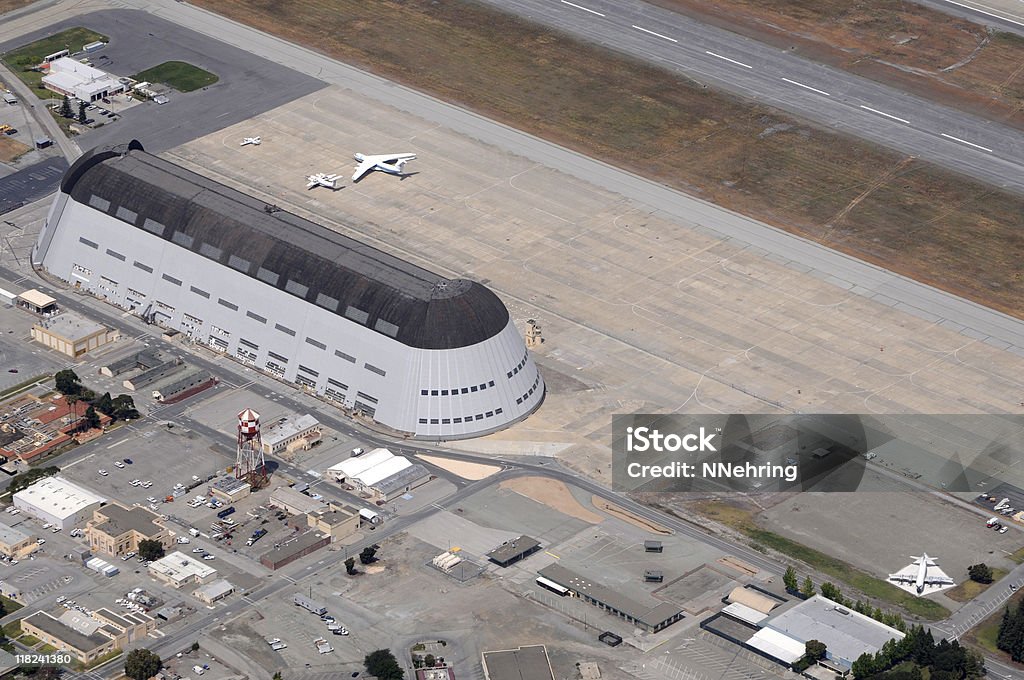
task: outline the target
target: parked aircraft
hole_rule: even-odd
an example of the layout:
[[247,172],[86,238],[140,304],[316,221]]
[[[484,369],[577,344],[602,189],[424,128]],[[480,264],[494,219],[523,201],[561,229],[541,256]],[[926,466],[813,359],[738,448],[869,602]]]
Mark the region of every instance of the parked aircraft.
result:
[[406,163],[416,159],[416,155],[411,153],[405,153],[374,155],[365,155],[357,152],[354,157],[359,163],[355,169],[352,180],[357,181],[366,174],[374,170],[379,170],[391,174],[403,176],[402,169]]
[[918,594],[923,593],[926,585],[935,586],[947,586],[956,583],[946,575],[927,575],[928,567],[936,567],[937,565],[934,559],[924,553],[920,556],[911,556],[915,561],[917,568],[916,574],[907,570],[903,572],[889,575],[889,581],[906,584],[914,583]]
[[335,174],[318,173],[313,175],[307,176],[307,189],[311,189],[318,186],[322,186],[333,190],[338,188],[338,181],[342,176]]
[[240,146],[253,145],[261,145],[261,137],[257,136],[255,137],[245,137],[242,142]]

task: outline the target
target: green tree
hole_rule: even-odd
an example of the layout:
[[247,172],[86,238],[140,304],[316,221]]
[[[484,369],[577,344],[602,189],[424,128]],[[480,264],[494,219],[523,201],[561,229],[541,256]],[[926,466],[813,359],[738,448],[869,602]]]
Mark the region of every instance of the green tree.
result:
[[355,567],[355,557],[350,557],[345,560],[344,564],[348,575],[354,575],[357,573]]
[[99,412],[109,416],[113,416],[114,407],[113,406],[113,401],[109,392],[105,392],[93,405]]
[[199,650],[200,646],[198,642],[199,641],[194,641],[192,645],[191,646],[191,651],[194,652]]
[[371,564],[377,560],[375,556],[378,548],[378,546],[368,546],[361,551],[359,555],[360,563],[364,565]]
[[85,412],[83,429],[89,429],[98,428],[100,425],[100,419],[98,414],[93,406],[89,405]]
[[831,582],[826,582],[821,585],[821,595],[835,602],[841,602],[841,597],[842,597],[840,589]]
[[805,644],[805,656],[812,661],[816,661],[825,658],[826,652],[826,645],[820,641],[812,639],[807,641]]
[[77,395],[81,393],[82,387],[80,380],[73,370],[69,369],[64,369],[56,373],[54,377],[56,390],[64,395]]
[[73,113],[69,97],[65,95],[59,112],[62,117],[67,118],[73,118]]
[[968,573],[971,580],[979,583],[988,584],[993,582],[993,573],[991,567],[983,563],[968,566]]
[[132,420],[137,419],[141,416],[136,409],[132,397],[123,393],[112,400],[112,405],[113,413],[109,414],[116,420]]
[[80,101],[79,106],[77,120],[84,125],[87,119],[87,106],[84,101]]
[[272,679],[273,680],[284,680],[280,671],[278,671],[273,674]]
[[790,591],[797,591],[798,587],[798,579],[795,570],[792,566],[788,566],[783,576],[783,580],[785,588]]
[[424,666],[428,668],[433,668],[437,663],[436,659],[433,654],[428,654],[424,658]]
[[382,649],[369,653],[364,660],[364,664],[368,674],[375,676],[380,680],[401,680],[404,674],[395,657],[391,651],[386,649]]
[[803,596],[807,598],[812,597],[815,593],[815,587],[809,575],[804,580],[800,588],[800,592]]
[[125,660],[125,665],[124,669],[125,675],[133,680],[147,680],[157,674],[160,670],[162,666],[162,662],[159,656],[145,648],[141,648],[130,651]]
[[146,560],[154,561],[159,559],[164,556],[165,550],[161,542],[157,540],[146,539],[139,542],[138,551],[139,556]]

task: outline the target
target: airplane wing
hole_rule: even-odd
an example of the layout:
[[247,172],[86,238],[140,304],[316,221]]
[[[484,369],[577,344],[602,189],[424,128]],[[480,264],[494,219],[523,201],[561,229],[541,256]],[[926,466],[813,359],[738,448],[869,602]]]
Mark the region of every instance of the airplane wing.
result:
[[925,584],[930,585],[952,585],[955,583],[954,580],[948,577],[926,577]]
[[307,185],[307,189],[311,189],[318,185],[320,183],[315,179],[306,178],[309,180]]
[[916,582],[916,576],[903,574],[890,574],[888,577],[889,580],[898,582],[903,583],[911,583]]
[[356,181],[373,169],[376,165],[376,161],[364,160],[357,165],[351,180]]

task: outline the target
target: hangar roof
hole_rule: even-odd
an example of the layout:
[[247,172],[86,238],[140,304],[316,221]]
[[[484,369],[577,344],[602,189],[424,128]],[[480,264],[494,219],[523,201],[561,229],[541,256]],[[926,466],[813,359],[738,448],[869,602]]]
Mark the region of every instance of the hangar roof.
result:
[[123,146],[94,148],[76,161],[65,175],[60,189],[77,201],[251,277],[413,347],[424,349],[451,349],[476,344],[498,334],[508,324],[509,312],[497,296],[483,285],[464,279],[451,280],[223,185],[144,151],[138,140]]

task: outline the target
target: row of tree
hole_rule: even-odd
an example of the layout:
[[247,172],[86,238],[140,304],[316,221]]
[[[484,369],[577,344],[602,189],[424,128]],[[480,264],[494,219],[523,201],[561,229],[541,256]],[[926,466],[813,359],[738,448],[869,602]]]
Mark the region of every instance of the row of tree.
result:
[[[906,624],[902,616],[898,613],[885,612],[879,607],[874,607],[868,602],[859,600],[852,600],[843,595],[839,587],[830,582],[826,582],[821,585],[821,595],[826,598],[901,631],[906,632]],[[798,579],[794,568],[790,565],[782,578],[787,591],[808,598],[815,594],[815,587],[809,576],[805,578],[802,584],[797,589]]]
[[[360,564],[367,565],[371,564],[379,560],[376,556],[379,545],[368,546],[361,551],[359,555]],[[355,557],[349,557],[344,563],[348,575],[354,575],[358,573],[355,567]]]
[[88,403],[83,419],[83,429],[99,427],[99,413],[109,416],[113,420],[133,420],[139,418],[140,414],[135,408],[134,401],[130,395],[123,394],[112,398],[109,392],[97,396],[95,392],[84,386],[75,372],[70,369],[65,369],[55,373],[55,387],[65,398],[69,406],[73,408],[79,402]]
[[1024,662],[1024,601],[1020,601],[1012,610],[1009,606],[1005,608],[998,632],[997,643],[998,648],[1010,654],[1012,660],[1016,662]]
[[27,471],[14,477],[8,486],[8,490],[12,495],[26,488],[42,478],[55,475],[60,471],[58,467],[54,466],[48,466],[44,468],[34,468]]
[[958,641],[949,642],[945,638],[936,643],[930,630],[915,624],[901,640],[888,640],[876,654],[863,653],[851,666],[855,678],[877,680],[910,680],[922,677],[922,670],[927,669],[930,680],[973,680],[982,677],[985,673],[984,661],[980,654],[961,646]]

